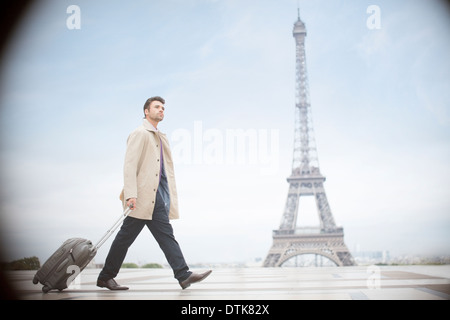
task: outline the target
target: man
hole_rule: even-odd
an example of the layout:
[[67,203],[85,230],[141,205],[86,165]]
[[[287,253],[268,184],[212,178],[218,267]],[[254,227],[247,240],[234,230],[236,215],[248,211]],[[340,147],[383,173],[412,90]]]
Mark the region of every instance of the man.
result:
[[180,285],[184,289],[188,287],[193,283],[201,281],[207,277],[212,271],[210,270],[201,274],[190,272],[179,245],[174,236],[169,219],[178,219],[178,202],[172,157],[167,138],[157,129],[158,123],[164,119],[164,109],[165,100],[158,96],[148,98],[144,105],[144,116],[143,125],[134,130],[128,137],[124,166],[124,187],[121,194],[121,198],[124,208],[128,205],[132,210],[125,219],[111,246],[103,268],[98,277],[97,286],[107,288],[111,290],[127,290],[128,287],[120,286],[114,279],[117,275],[124,260],[128,249],[145,225],[150,230],[162,250]]

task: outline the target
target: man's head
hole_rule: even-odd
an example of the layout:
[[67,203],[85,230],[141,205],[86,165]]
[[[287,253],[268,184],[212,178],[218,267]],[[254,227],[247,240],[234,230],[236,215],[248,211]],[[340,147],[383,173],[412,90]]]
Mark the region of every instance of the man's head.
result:
[[156,96],[155,96],[146,100],[146,101],[143,108],[144,113],[144,117],[156,127],[157,123],[158,123],[163,120],[164,116],[164,107],[165,101],[162,97]]

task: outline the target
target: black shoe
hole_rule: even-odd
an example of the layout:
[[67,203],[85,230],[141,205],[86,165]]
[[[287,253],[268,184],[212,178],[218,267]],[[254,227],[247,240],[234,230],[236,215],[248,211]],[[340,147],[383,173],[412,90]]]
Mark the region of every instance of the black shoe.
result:
[[182,288],[182,289],[186,289],[188,287],[193,283],[199,282],[203,280],[207,277],[212,273],[212,269],[201,274],[196,273],[192,273],[186,280],[179,282],[179,283]]
[[110,279],[105,281],[98,279],[97,282],[97,286],[102,288],[105,287],[109,289],[110,290],[128,290],[129,288],[125,286],[120,286],[114,279]]

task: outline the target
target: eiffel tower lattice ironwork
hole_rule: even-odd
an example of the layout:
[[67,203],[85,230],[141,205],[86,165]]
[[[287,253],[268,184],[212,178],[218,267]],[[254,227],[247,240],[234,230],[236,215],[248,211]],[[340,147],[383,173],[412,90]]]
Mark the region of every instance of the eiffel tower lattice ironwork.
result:
[[[287,178],[289,185],[287,200],[279,228],[273,231],[273,243],[264,262],[263,267],[279,267],[288,260],[299,255],[312,254],[316,257],[324,256],[332,261],[338,266],[350,266],[355,264],[353,258],[344,242],[343,228],[336,226],[323,185],[326,179],[320,172],[313,130],[307,76],[305,50],[306,29],[298,13],[298,20],[294,23],[293,34],[296,45],[296,100],[294,149],[291,176]],[[300,199],[305,196],[314,196],[319,218],[320,227],[297,227],[297,221]]]

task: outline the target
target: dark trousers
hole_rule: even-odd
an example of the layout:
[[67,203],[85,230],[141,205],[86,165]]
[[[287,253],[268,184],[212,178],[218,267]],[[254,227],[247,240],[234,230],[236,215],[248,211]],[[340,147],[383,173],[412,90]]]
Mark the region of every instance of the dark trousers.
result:
[[130,217],[126,217],[111,246],[110,250],[106,259],[104,267],[100,273],[98,279],[105,281],[116,277],[125,258],[128,249],[142,230],[145,225],[146,225],[158,243],[174,273],[174,277],[179,281],[183,281],[187,279],[191,273],[186,263],[179,245],[174,236],[173,229],[168,217],[168,214],[161,196],[158,191],[152,220],[146,220]]

